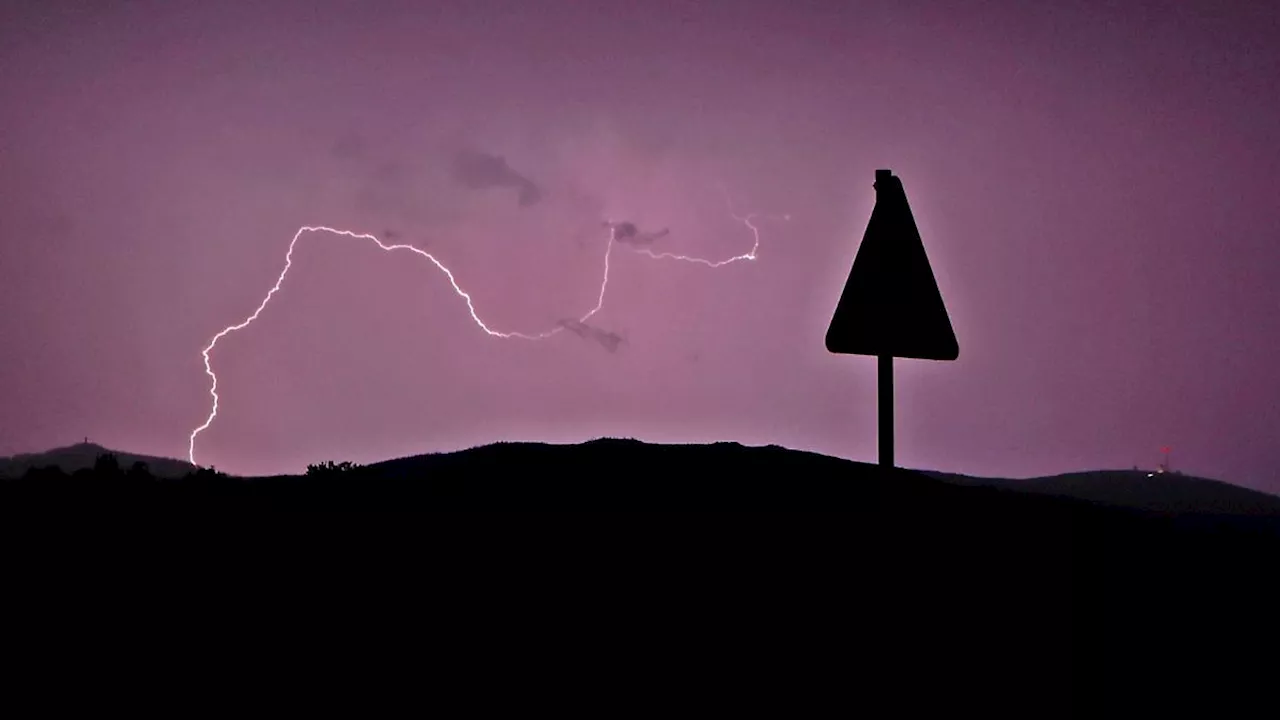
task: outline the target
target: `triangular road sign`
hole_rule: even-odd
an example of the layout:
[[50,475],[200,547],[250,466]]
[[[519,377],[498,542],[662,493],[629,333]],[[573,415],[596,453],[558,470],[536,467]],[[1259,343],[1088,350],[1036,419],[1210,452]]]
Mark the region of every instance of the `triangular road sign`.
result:
[[825,342],[828,351],[834,353],[954,361],[958,356],[958,344],[915,223],[901,181],[889,170],[876,170],[876,202],[849,276],[827,332]]

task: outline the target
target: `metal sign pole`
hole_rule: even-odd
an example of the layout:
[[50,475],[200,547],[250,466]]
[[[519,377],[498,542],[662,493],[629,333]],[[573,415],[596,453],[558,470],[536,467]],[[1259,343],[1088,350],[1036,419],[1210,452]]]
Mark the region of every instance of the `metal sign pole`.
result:
[[882,468],[889,469],[894,468],[894,442],[893,355],[878,355],[878,418],[879,464]]

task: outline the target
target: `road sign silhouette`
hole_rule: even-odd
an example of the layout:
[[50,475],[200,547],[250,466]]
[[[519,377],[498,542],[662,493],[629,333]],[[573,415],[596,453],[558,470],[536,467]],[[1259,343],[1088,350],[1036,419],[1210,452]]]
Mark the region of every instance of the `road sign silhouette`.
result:
[[889,169],[875,171],[876,201],[868,225],[824,340],[829,353],[867,355],[878,357],[878,420],[879,464],[886,468],[893,468],[893,361],[894,357],[952,361],[958,358],[958,345],[901,182]]
[[952,361],[958,358],[958,344],[926,254],[900,179],[887,170],[876,170],[875,179],[876,201],[864,236],[826,335],[826,348],[833,353]]

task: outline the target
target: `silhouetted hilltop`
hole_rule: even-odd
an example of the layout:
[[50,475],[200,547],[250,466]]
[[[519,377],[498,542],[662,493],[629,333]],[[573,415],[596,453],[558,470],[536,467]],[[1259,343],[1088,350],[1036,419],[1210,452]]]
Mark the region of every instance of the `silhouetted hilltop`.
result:
[[1143,470],[1109,470],[1071,473],[1022,480],[978,477],[927,471],[923,475],[963,485],[997,487],[1019,491],[1079,499],[1121,507],[1173,514],[1203,513],[1248,516],[1280,516],[1280,497],[1215,480],[1172,473],[1153,473]]
[[[868,510],[903,501],[914,506],[1015,505],[1022,507],[1067,507],[1049,500],[1078,501],[1142,512],[1194,516],[1280,518],[1280,498],[1212,480],[1169,474],[1148,477],[1146,472],[1105,471],[1020,480],[975,477],[897,468],[887,472],[874,465],[775,446],[751,447],[729,442],[679,445],[650,444],[631,439],[603,438],[576,445],[503,442],[457,451],[400,458],[367,465],[316,466],[303,475],[235,479],[179,460],[113,451],[88,443],[0,460],[0,476],[11,479],[9,491],[50,495],[58,484],[49,467],[80,481],[90,480],[99,457],[112,453],[121,471],[145,462],[149,479],[157,481],[154,497],[277,508],[394,509],[789,509]],[[135,471],[133,493],[150,493]],[[18,483],[12,481],[31,470],[43,470]],[[28,487],[38,474],[45,488]]]
[[[775,539],[782,533],[843,559],[806,571],[874,607],[849,616],[841,649],[866,641],[869,631],[887,634],[876,660],[902,668],[904,687],[926,666],[921,692],[953,677],[966,678],[950,687],[969,693],[968,705],[997,698],[1033,717],[1068,717],[1074,702],[1085,716],[1145,716],[1169,688],[1217,687],[1243,671],[1278,600],[1268,569],[1280,562],[1280,523],[1276,516],[1187,513],[1179,515],[1115,507],[1059,495],[956,481],[772,446],[648,444],[632,440],[602,439],[576,445],[501,443],[456,452],[400,458],[363,466],[328,462],[312,465],[304,475],[236,479],[204,468],[178,479],[158,479],[108,460],[70,474],[39,469],[0,484],[0,507],[14,519],[33,518],[42,510],[117,521],[125,513],[143,511],[160,515],[185,510],[222,514],[246,510],[798,510],[842,513],[808,517],[795,528],[776,518],[752,518],[752,529]],[[1215,502],[1232,487],[1195,480],[1190,485]],[[976,652],[1000,659],[988,672],[973,664]],[[1062,481],[1070,491],[1088,485],[1069,475]],[[807,637],[826,638],[832,626],[809,630]],[[682,588],[671,587],[667,594],[683,603]],[[697,571],[715,573],[714,558]],[[758,553],[777,552],[767,539]],[[1233,501],[1213,508],[1239,508]]]
[[502,442],[453,452],[406,457],[343,470],[316,471],[306,475],[242,479],[239,494],[272,507],[414,508],[473,509],[600,509],[604,510],[717,509],[866,509],[875,503],[889,476],[898,478],[892,486],[899,490],[923,484],[946,491],[948,485],[904,470],[885,475],[875,466],[776,447],[745,447],[734,442],[705,445],[660,445],[625,439],[600,439],[577,445]]
[[275,481],[292,486],[336,487],[361,482],[396,494],[411,486],[440,503],[472,507],[638,509],[725,509],[874,511],[885,503],[907,502],[938,508],[971,500],[999,505],[1011,502],[1042,507],[1047,500],[986,488],[964,489],[904,468],[886,471],[874,465],[775,446],[752,447],[730,442],[707,444],[650,444],[631,439],[603,438],[575,445],[504,442],[447,453],[421,455],[384,461],[326,477],[263,478],[252,482]]
[[188,462],[180,460],[111,450],[93,443],[78,443],[73,445],[49,450],[38,453],[21,454],[0,458],[0,478],[19,478],[30,469],[55,467],[68,474],[93,468],[98,457],[107,454],[115,455],[120,466],[127,468],[138,462],[145,463],[151,475],[161,478],[180,478],[196,470],[195,466]]

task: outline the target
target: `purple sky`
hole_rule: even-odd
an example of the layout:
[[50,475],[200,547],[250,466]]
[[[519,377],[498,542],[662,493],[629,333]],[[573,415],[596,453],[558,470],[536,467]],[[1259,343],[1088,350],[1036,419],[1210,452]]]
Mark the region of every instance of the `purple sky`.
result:
[[[1275,2],[1198,3],[628,2],[292,3],[163,2],[5,3],[0,28],[0,455],[79,442],[185,458],[190,434],[211,407],[200,351],[215,332],[250,315],[280,273],[289,241],[301,225],[327,225],[415,244],[446,264],[494,330],[539,333],[592,308],[599,291],[609,218],[672,231],[654,249],[720,260],[751,250],[751,231],[728,214],[721,182],[739,213],[790,214],[791,220],[761,219],[758,259],[712,268],[613,249],[606,302],[591,324],[627,338],[616,353],[567,332],[541,342],[489,337],[478,328],[443,273],[421,257],[326,233],[303,236],[283,288],[254,324],[223,339],[212,354],[222,400],[217,420],[197,438],[197,460],[237,474],[291,472],[320,459],[367,461],[508,439],[570,441],[615,434],[655,441],[773,443],[867,461],[876,459],[875,359],[828,355],[822,339],[874,201],[873,170],[886,166],[902,177],[962,350],[958,362],[897,361],[897,459],[901,465],[1004,477],[1155,463],[1170,444],[1173,467],[1279,493],[1280,207],[1280,35]],[[464,147],[499,154],[543,191],[540,203],[520,208],[514,189],[470,190],[449,178],[450,157]]]

